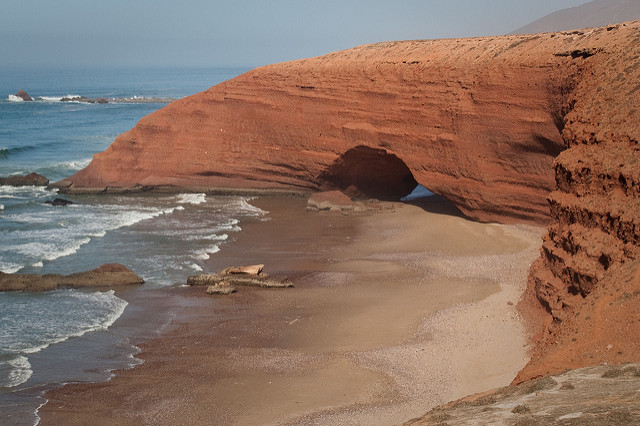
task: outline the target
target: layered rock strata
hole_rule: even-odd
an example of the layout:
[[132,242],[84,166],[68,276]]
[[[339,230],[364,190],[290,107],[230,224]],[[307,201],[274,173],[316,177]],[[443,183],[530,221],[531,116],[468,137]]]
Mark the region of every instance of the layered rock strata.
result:
[[585,57],[570,54],[593,47],[591,36],[565,33],[556,35],[518,36],[453,40],[391,42],[362,46],[320,57],[262,67],[193,96],[175,102],[141,120],[135,128],[119,136],[105,152],[96,155],[88,167],[58,185],[68,191],[139,190],[158,188],[189,188],[208,191],[245,189],[310,191],[339,188],[348,194],[386,199],[402,197],[419,183],[454,202],[465,214],[482,221],[546,221],[550,214],[546,198],[554,186],[553,160],[563,148],[561,133],[567,98]]
[[[539,299],[557,321],[561,321],[577,301],[591,293],[612,266],[638,258],[640,254],[640,137],[638,102],[640,98],[640,31],[638,23],[593,30],[595,43],[590,51],[592,55],[583,64],[582,78],[577,80],[569,100],[571,108],[565,118],[566,126],[562,134],[567,148],[555,161],[556,188],[549,196],[552,220],[548,233],[543,242],[542,255],[532,269],[531,282]],[[600,41],[609,38],[616,42],[604,44]]]
[[549,196],[552,220],[542,245],[541,256],[532,266],[527,294],[542,304],[550,315],[531,362],[520,374],[517,381],[570,368],[607,362],[638,361],[638,343],[640,300],[640,210],[640,114],[638,110],[640,99],[640,29],[637,22],[593,31],[597,40],[611,39],[616,43],[594,44],[569,99],[570,109],[566,115],[563,136],[567,148],[555,160],[556,188]]
[[548,34],[453,40],[391,42],[368,45],[319,57],[259,68],[193,96],[175,102],[141,120],[135,128],[119,136],[105,152],[96,155],[88,167],[57,186],[67,191],[144,190],[157,188],[237,191],[241,189],[310,191],[340,189],[351,195],[397,198],[407,193],[416,182],[451,200],[465,214],[478,220],[508,222],[532,221],[550,223],[539,258],[532,267],[527,298],[544,307],[555,325],[575,314],[575,307],[589,298],[595,288],[619,288],[617,275],[609,272],[640,257],[640,174],[639,170],[640,22],[594,29]]

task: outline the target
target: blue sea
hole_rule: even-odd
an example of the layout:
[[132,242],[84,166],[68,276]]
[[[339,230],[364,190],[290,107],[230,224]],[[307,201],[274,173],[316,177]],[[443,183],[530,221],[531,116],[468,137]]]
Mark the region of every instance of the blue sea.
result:
[[[69,382],[107,380],[111,370],[136,365],[136,339],[141,339],[141,328],[117,325],[128,318],[127,324],[145,323],[145,333],[153,333],[170,321],[171,313],[157,290],[185,282],[187,276],[202,270],[204,263],[240,232],[242,220],[265,216],[265,212],[251,205],[251,199],[246,197],[215,197],[202,194],[145,195],[62,196],[75,204],[64,207],[54,207],[44,202],[60,196],[44,187],[18,187],[0,186],[0,271],[11,273],[71,273],[89,270],[106,263],[123,263],[145,279],[145,286],[123,292],[64,289],[42,293],[0,293],[0,424],[30,425],[38,423],[37,408],[45,402],[43,395],[46,390]],[[166,105],[153,99],[186,97],[241,74],[247,69],[220,68],[216,69],[94,69],[0,69],[0,176],[23,175],[34,171],[53,182],[67,177],[89,164],[94,153],[104,151],[119,134],[131,128],[144,116]],[[61,98],[79,96],[121,100],[105,104],[62,102]],[[131,301],[155,299],[159,314],[152,316]],[[27,91],[35,101],[25,103],[14,96],[21,89]]]

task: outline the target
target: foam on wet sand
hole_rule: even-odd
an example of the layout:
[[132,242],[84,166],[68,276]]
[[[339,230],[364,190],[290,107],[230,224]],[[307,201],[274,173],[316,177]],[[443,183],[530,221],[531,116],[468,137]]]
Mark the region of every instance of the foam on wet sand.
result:
[[242,223],[243,231],[206,263],[209,273],[230,265],[264,263],[266,272],[288,275],[297,287],[290,289],[266,290],[249,288],[225,298],[206,296],[200,288],[180,288],[162,291],[198,298],[202,303],[184,307],[183,315],[159,337],[142,344],[144,364],[119,373],[108,383],[72,385],[47,394],[51,402],[41,409],[42,424],[67,424],[81,421],[160,424],[191,423],[246,424],[294,423],[299,424],[393,424],[421,415],[434,406],[473,393],[508,384],[527,361],[527,333],[515,307],[523,291],[530,262],[536,257],[543,228],[472,223],[462,218],[437,198],[421,206],[397,204],[393,210],[351,214],[306,212],[302,200],[260,198],[251,203],[268,212],[270,219]]

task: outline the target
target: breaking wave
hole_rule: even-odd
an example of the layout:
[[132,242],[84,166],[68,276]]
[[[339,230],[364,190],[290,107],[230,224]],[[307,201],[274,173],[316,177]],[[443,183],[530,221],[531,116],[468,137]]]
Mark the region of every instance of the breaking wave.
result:
[[[53,344],[59,343],[74,337],[79,337],[91,331],[106,330],[121,316],[128,303],[116,296],[113,290],[90,293],[67,289],[50,292],[34,297],[28,293],[5,293],[0,295],[0,316],[3,326],[0,332],[0,387],[14,387],[26,382],[32,374],[28,356],[44,349]],[[39,315],[32,315],[35,311]]]

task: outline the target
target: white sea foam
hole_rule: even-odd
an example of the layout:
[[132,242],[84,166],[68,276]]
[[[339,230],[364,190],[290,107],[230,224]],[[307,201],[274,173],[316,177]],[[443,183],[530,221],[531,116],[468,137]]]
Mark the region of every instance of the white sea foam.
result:
[[[89,332],[108,329],[122,314],[128,303],[115,295],[113,290],[89,293],[71,289],[50,292],[43,295],[39,298],[31,298],[27,295],[14,295],[14,297],[24,297],[20,300],[11,300],[12,304],[4,306],[6,311],[4,319],[6,323],[0,333],[0,342],[2,342],[2,350],[11,353],[24,355],[38,352],[50,346],[67,340],[73,337],[79,337]],[[22,318],[23,312],[36,312],[40,313],[36,317],[30,316],[28,321]]]
[[195,255],[193,257],[197,260],[206,260],[210,259],[210,255],[208,252],[204,251],[197,251]]
[[[42,261],[51,261],[74,254],[95,239],[105,237],[108,232],[161,216],[171,214],[178,206],[169,208],[121,204],[94,205],[78,203],[61,210],[57,208],[43,204],[40,208],[32,209],[26,214],[17,213],[9,214],[13,210],[2,212],[3,220],[18,228],[3,238],[3,244],[0,248],[0,258],[4,258],[4,265],[0,264],[0,270],[7,272],[14,272],[28,265],[39,266]],[[40,197],[51,199],[51,193],[47,191],[35,192],[20,194],[18,191],[8,195],[31,201]]]
[[[172,231],[160,231],[159,234],[167,236],[174,236],[179,238],[183,241],[223,241],[228,238],[228,234],[209,234],[209,232],[222,230],[229,231],[239,230],[239,227],[235,226],[231,226],[217,227],[217,226],[212,229],[204,228],[195,230],[192,228],[187,231],[180,229]],[[192,232],[192,235],[185,235],[185,232]]]
[[0,193],[3,198],[13,198],[36,197],[41,197],[50,195],[50,191],[47,190],[46,187],[38,186],[16,186],[0,185]]
[[4,210],[4,205],[0,204],[0,210]]
[[194,263],[190,265],[191,268],[199,272],[203,271],[203,269],[198,265]]
[[40,96],[37,98],[45,102],[60,102],[63,98],[72,99],[77,99],[82,97],[79,95],[68,95],[64,96]]
[[126,301],[115,296],[115,291],[111,290],[104,292],[95,292],[91,293],[69,290],[71,292],[71,296],[77,299],[83,303],[88,302],[97,302],[109,312],[102,317],[95,319],[91,328],[82,333],[83,334],[89,331],[104,330],[108,329],[122,314],[128,304]]
[[229,234],[223,234],[217,235],[219,234],[214,234],[206,237],[206,239],[212,240],[223,241],[227,240],[229,236],[227,235]]
[[92,159],[91,158],[87,158],[87,159],[72,161],[65,162],[59,163],[54,166],[54,168],[58,169],[73,170],[80,170],[88,166]]
[[240,226],[238,226],[239,220],[235,219],[230,219],[225,223],[218,226],[216,230],[221,231],[240,232],[241,230]]
[[10,370],[8,374],[7,381],[5,387],[9,388],[18,386],[26,382],[32,375],[33,371],[27,357],[21,355],[11,360],[7,361],[7,365]]
[[48,242],[42,241],[35,241],[7,247],[6,250],[11,250],[24,255],[35,255],[40,259],[50,261],[73,254],[79,250],[83,245],[88,244],[92,239],[88,237],[87,237],[76,240],[60,241],[52,240]]
[[269,213],[269,212],[252,205],[248,202],[252,199],[241,198],[235,203],[233,207],[236,211],[253,216],[263,216]]
[[48,400],[45,399],[35,410],[34,413],[34,426],[37,426],[41,420],[41,418],[39,415],[39,411],[42,407],[48,403]]
[[6,273],[15,273],[21,270],[24,266],[24,265],[17,264],[12,262],[0,261],[0,271]]
[[209,259],[211,254],[219,253],[220,249],[218,245],[213,245],[206,248],[199,250],[194,251],[194,256],[192,257],[198,260],[207,260]]
[[206,194],[202,193],[186,193],[177,195],[179,204],[192,204],[196,205],[201,204],[206,202]]
[[110,229],[115,229],[127,226],[131,226],[142,221],[154,218],[164,214],[171,214],[176,208],[168,208],[166,209],[156,209],[145,211],[129,211],[125,212],[115,221],[114,226],[110,227]]
[[21,98],[15,95],[11,94],[9,94],[7,100],[11,102],[22,102],[25,101]]
[[91,240],[91,238],[81,238],[83,239],[73,241],[66,246],[62,247],[62,249],[49,251],[44,254],[44,259],[50,261],[76,253],[83,245],[88,244]]

